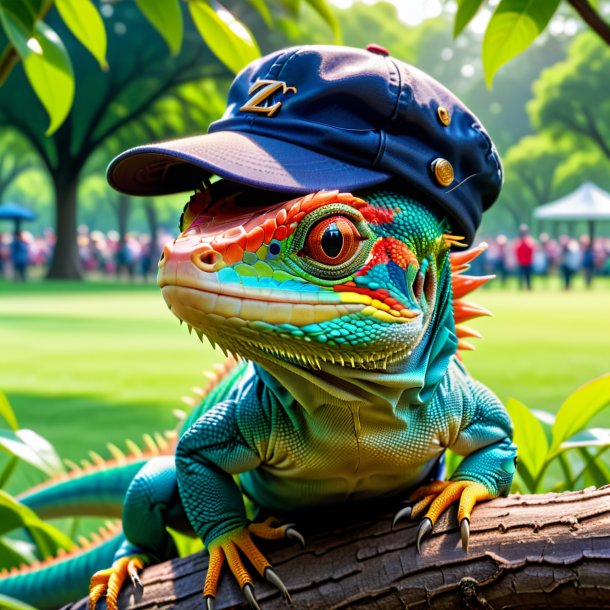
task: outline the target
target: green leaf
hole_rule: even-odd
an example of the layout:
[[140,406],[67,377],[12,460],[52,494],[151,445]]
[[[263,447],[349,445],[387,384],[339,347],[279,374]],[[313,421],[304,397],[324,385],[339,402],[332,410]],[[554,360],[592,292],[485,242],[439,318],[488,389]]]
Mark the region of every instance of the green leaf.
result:
[[17,430],[16,434],[20,440],[36,453],[42,461],[46,464],[51,475],[57,475],[65,473],[65,468],[60,457],[52,445],[44,438],[32,430],[27,429]]
[[482,57],[486,81],[489,88],[498,69],[526,49],[545,28],[558,6],[561,0],[501,0],[490,20],[483,39]]
[[37,610],[33,606],[21,601],[2,594],[0,594],[0,607],[4,610]]
[[[7,568],[16,567],[36,561],[35,555],[31,552],[34,546],[23,541],[14,540],[5,537],[0,539],[0,568]],[[0,608],[2,608],[1,601]]]
[[103,70],[107,70],[108,66],[106,58],[107,40],[105,27],[101,16],[91,0],[55,0],[55,5],[63,20],[74,35],[93,55]]
[[188,5],[193,20],[200,34],[210,49],[229,69],[235,73],[239,72],[244,66],[260,56],[260,52],[257,45],[249,31],[239,22],[227,10],[219,6],[216,11],[208,4],[202,0],[191,0]]
[[605,465],[600,457],[607,447],[598,450],[592,456],[590,452],[583,448],[579,450],[583,458],[585,465],[584,472],[583,472],[585,480],[590,479],[596,487],[600,487],[610,483],[610,470]]
[[67,550],[71,549],[74,545],[70,538],[51,525],[43,521],[29,508],[22,504],[5,492],[0,490],[0,534],[4,534],[18,527],[25,527],[30,533],[37,547],[43,558],[53,556],[57,549],[62,548]]
[[14,432],[18,429],[18,424],[16,416],[5,394],[0,390],[0,415]]
[[458,0],[458,6],[454,23],[454,37],[460,36],[459,35],[475,16],[484,0]]
[[50,135],[56,131],[64,121],[72,106],[74,95],[74,79],[71,62],[63,43],[55,31],[41,21],[36,24],[36,30],[32,38],[28,42],[29,53],[22,58],[26,74],[31,85],[49,115],[50,123],[45,135]]
[[136,4],[142,13],[155,29],[159,32],[166,42],[173,57],[179,54],[182,43],[183,37],[183,20],[179,0],[135,0]]
[[247,0],[257,11],[263,20],[266,26],[270,29],[273,25],[273,18],[271,13],[265,1],[266,0]]
[[45,439],[36,433],[30,430],[19,430],[15,432],[7,430],[0,430],[0,448],[11,455],[24,461],[51,476],[64,473],[65,469],[59,456],[51,444]]
[[506,406],[514,426],[514,441],[518,448],[518,464],[522,464],[530,476],[535,479],[541,471],[546,461],[548,449],[548,441],[541,423],[528,407],[519,401],[511,398]]
[[28,35],[32,33],[38,16],[40,8],[35,0],[0,0],[0,11],[4,10],[12,14],[23,26]]
[[45,460],[33,449],[23,442],[16,433],[6,430],[0,430],[0,449],[20,459],[42,471],[49,476],[53,475],[53,470],[49,466]]
[[21,17],[0,2],[0,23],[10,42],[17,52],[20,57],[22,58],[29,53],[28,44],[32,30],[27,23],[23,21]]
[[552,430],[552,439],[550,454],[555,454],[563,443],[585,428],[590,420],[600,411],[610,403],[610,374],[606,374],[580,387],[567,398],[557,413]]
[[342,40],[341,32],[339,23],[334,13],[329,6],[326,0],[305,0],[319,15],[329,26],[334,35],[334,40],[335,44],[341,44]]
[[300,0],[279,0],[279,2],[283,7],[289,14],[292,18],[298,18],[299,14],[300,6]]

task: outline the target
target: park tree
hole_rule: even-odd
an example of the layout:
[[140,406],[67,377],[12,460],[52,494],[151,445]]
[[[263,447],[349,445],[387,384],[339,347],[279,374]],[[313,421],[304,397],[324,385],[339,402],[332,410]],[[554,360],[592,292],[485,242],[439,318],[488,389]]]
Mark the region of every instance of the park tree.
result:
[[[95,162],[94,154],[104,147],[108,160],[113,137],[116,146],[120,142],[116,135],[138,118],[138,126],[129,128],[132,146],[148,140],[149,133],[173,135],[177,132],[168,129],[174,120],[181,127],[181,122],[174,117],[155,114],[155,104],[162,99],[176,95],[175,113],[181,114],[182,86],[209,78],[222,82],[229,79],[230,71],[220,64],[193,31],[186,32],[181,54],[174,58],[169,57],[164,41],[143,21],[133,6],[121,3],[114,7],[113,16],[106,18],[109,34],[108,71],[101,71],[92,57],[84,53],[74,53],[74,70],[79,84],[71,114],[52,136],[45,136],[47,118],[43,109],[26,82],[23,72],[15,70],[3,87],[0,99],[0,124],[9,125],[21,132],[35,150],[52,179],[55,194],[57,243],[48,278],[80,278],[81,274],[77,255],[76,228],[77,186],[82,172],[88,162]],[[153,129],[154,116],[159,117],[157,130]],[[61,32],[61,24],[54,24]],[[156,109],[167,109],[167,104]],[[69,36],[65,31],[64,37],[67,41]]]
[[9,129],[5,129],[0,132],[0,203],[4,202],[6,197],[6,193],[14,182],[22,173],[31,169],[37,165],[37,161],[36,156],[28,145],[27,140],[20,135],[18,131]]
[[[43,108],[26,78],[32,76],[19,68],[12,70],[0,92],[0,126],[11,126],[20,131],[37,153],[52,178],[55,194],[57,244],[48,274],[49,278],[81,278],[77,254],[76,235],[77,185],[83,169],[102,147],[109,154],[104,162],[119,150],[117,136],[121,130],[129,128],[129,146],[149,141],[152,134],[158,139],[202,131],[216,116],[217,104],[206,97],[210,86],[226,89],[233,71],[258,54],[257,46],[253,57],[226,32],[243,32],[242,26],[224,9],[218,12],[230,21],[220,28],[203,28],[201,19],[194,18],[193,4],[209,6],[202,0],[188,5],[194,22],[185,20],[180,34],[181,46],[171,49],[175,56],[169,54],[167,46],[169,39],[166,23],[145,13],[154,26],[147,23],[133,3],[120,1],[109,3],[103,2],[108,48],[103,58],[109,69],[101,71],[99,54],[82,52],[78,42],[57,14],[50,12],[47,18],[52,31],[59,35],[54,39],[70,51],[70,83],[77,83],[72,109],[63,122],[52,114],[49,134],[48,104]],[[257,7],[243,13],[255,17],[264,29],[269,11],[259,3],[251,3]],[[6,32],[6,6],[13,4],[13,0],[0,2],[0,18]],[[209,78],[209,88],[185,90],[185,84],[201,83]],[[197,129],[192,123],[187,129],[182,118],[185,114],[197,115]],[[330,21],[323,1],[311,1],[312,5]],[[16,44],[10,36],[4,51],[16,51]],[[287,10],[291,16],[300,3],[290,2]],[[198,32],[206,29],[205,45]],[[203,11],[213,21],[218,19],[209,13],[209,7]],[[166,113],[171,97],[174,101],[170,114]],[[139,7],[149,4],[169,4],[139,1]],[[50,62],[61,62],[56,55],[51,54]],[[215,58],[222,53],[224,64]],[[33,4],[42,0],[26,0]],[[54,53],[61,52],[55,44]],[[7,67],[0,59],[0,67]]]
[[569,49],[566,59],[543,71],[540,78],[533,87],[534,97],[528,105],[528,112],[535,128],[539,130],[548,129],[556,136],[569,134],[593,146],[610,161],[610,99],[607,94],[607,76],[610,72],[610,48],[604,44],[593,33],[585,32],[575,39]]
[[499,206],[508,213],[512,221],[512,228],[515,232],[521,223],[529,223],[534,209],[538,206],[547,203],[560,194],[555,185],[555,175],[556,169],[570,154],[569,143],[564,141],[563,145],[557,142],[549,132],[543,132],[538,134],[525,136],[515,146],[511,147],[503,159],[506,180],[500,198]]

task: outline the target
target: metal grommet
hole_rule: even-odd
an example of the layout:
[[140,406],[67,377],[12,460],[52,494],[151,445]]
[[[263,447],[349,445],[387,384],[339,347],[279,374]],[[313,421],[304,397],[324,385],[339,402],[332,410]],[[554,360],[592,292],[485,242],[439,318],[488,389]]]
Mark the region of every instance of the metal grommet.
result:
[[442,158],[437,158],[432,162],[431,167],[435,178],[439,185],[444,186],[449,186],[454,180],[454,171],[450,162]]
[[444,126],[448,126],[451,122],[451,117],[449,112],[447,108],[443,106],[439,106],[437,110],[437,114],[439,119]]

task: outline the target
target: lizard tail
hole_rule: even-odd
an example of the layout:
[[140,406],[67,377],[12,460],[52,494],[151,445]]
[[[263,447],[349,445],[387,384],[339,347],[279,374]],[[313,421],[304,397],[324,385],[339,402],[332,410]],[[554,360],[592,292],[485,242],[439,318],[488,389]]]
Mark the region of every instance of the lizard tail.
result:
[[464,339],[469,338],[480,338],[481,336],[477,331],[462,324],[476,317],[493,315],[487,309],[463,300],[463,297],[495,277],[494,275],[482,276],[471,276],[463,274],[470,268],[470,263],[487,249],[487,243],[482,243],[474,248],[461,252],[452,252],[450,256],[452,275],[453,299],[453,307],[458,343],[458,349],[470,351],[475,349],[473,345]]
[[78,544],[69,551],[61,550],[56,557],[48,558],[44,561],[0,571],[0,595],[26,602],[39,610],[53,610],[83,597],[87,594],[90,577],[96,571],[111,565],[115,553],[124,540],[119,522],[108,523],[88,539],[81,537]]
[[[25,602],[40,610],[58,608],[87,594],[90,576],[95,572],[112,564],[114,555],[124,539],[119,521],[110,522],[88,538],[81,537],[70,551],[60,549],[56,556],[30,564],[26,564],[0,572],[0,594]],[[61,517],[98,516],[120,518],[125,495],[132,480],[137,473],[149,460],[143,455],[118,464],[115,460],[72,469],[69,473],[41,485],[19,496],[19,501],[33,510],[44,520]]]

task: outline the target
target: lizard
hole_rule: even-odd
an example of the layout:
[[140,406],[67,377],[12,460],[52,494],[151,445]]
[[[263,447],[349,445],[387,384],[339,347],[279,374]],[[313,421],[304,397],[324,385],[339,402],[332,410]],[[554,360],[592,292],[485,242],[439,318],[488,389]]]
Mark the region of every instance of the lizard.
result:
[[[456,253],[458,247],[471,244],[483,210],[492,204],[499,192],[503,172],[493,144],[472,113],[433,79],[394,58],[374,44],[365,51],[340,47],[304,47],[281,50],[250,64],[234,79],[226,112],[206,136],[138,147],[118,156],[107,171],[111,185],[127,193],[147,195],[180,191],[205,176],[182,213],[179,237],[165,247],[159,264],[159,284],[170,310],[192,330],[241,359],[188,417],[174,452],[129,467],[134,474],[97,481],[111,488],[114,502],[123,497],[123,534],[113,537],[104,557],[113,554],[111,566],[95,573],[89,585],[92,608],[104,596],[109,609],[117,608],[117,596],[128,576],[138,586],[140,569],[176,554],[167,528],[193,533],[205,543],[211,559],[203,588],[207,609],[212,608],[225,562],[255,609],[254,579],[243,564],[243,556],[288,599],[289,593],[252,538],[303,540],[295,526],[276,521],[250,522],[244,510],[243,495],[273,514],[305,506],[349,504],[374,497],[408,497],[412,504],[398,511],[394,520],[420,518],[417,549],[445,509],[457,501],[462,543],[467,549],[471,514],[475,503],[508,493],[515,469],[516,454],[509,417],[496,396],[469,376],[455,352],[476,332],[455,323],[486,313],[460,298],[488,279],[462,275],[482,247]],[[447,481],[438,476],[443,453],[449,448],[465,457]],[[22,499],[44,509],[45,499],[36,493]],[[67,560],[61,572],[64,581],[74,579]],[[11,578],[0,582],[0,592],[10,594]]]
[[[211,557],[203,591],[211,609],[223,566],[226,562],[252,606],[257,607],[253,580],[241,557],[246,556],[262,577],[275,584],[288,600],[288,592],[252,538],[301,537],[293,526],[248,522],[241,494],[272,512],[393,495],[417,488],[410,498],[415,504],[399,511],[396,518],[422,516],[416,545],[430,532],[441,513],[456,500],[463,544],[467,548],[471,511],[475,503],[508,493],[516,465],[510,420],[499,399],[469,376],[455,355],[458,344],[454,315],[468,315],[468,305],[452,305],[450,248],[462,239],[448,232],[447,222],[417,201],[393,191],[375,190],[358,196],[336,191],[323,191],[277,203],[265,204],[265,193],[221,181],[192,196],[183,213],[179,238],[164,247],[157,280],[171,312],[224,350],[244,359],[237,378],[191,419],[176,448],[175,459],[157,460],[137,474],[127,494],[123,517],[126,539],[111,567],[92,576],[90,597],[92,609],[105,593],[109,609],[116,607],[116,594],[128,574],[137,582],[139,570],[151,561],[171,556],[171,541],[165,526],[192,530],[205,544]],[[426,482],[447,447],[465,457],[449,480]],[[460,284],[462,292],[486,280],[472,277]]]
[[[474,503],[508,493],[514,471],[516,452],[507,413],[495,395],[471,378],[456,355],[457,348],[472,349],[466,340],[478,333],[460,323],[489,312],[461,298],[491,278],[464,275],[469,263],[485,246],[453,253],[461,238],[449,232],[446,219],[405,195],[379,189],[357,195],[328,190],[285,201],[264,203],[269,194],[222,181],[192,195],[181,217],[181,234],[163,249],[158,281],[170,310],[200,337],[239,357],[205,393],[205,398],[184,423],[181,440],[159,455],[138,456],[134,463],[106,467],[109,482],[83,485],[90,491],[89,506],[107,496],[110,482],[116,487],[115,510],[97,510],[107,516],[120,516],[123,493],[123,532],[89,553],[87,562],[61,557],[52,582],[78,581],[77,574],[112,558],[112,567],[99,571],[91,578],[91,608],[105,595],[108,609],[117,608],[118,593],[129,575],[137,586],[143,566],[172,557],[177,553],[165,526],[200,535],[211,555],[203,593],[211,609],[225,560],[253,607],[257,607],[253,579],[239,555],[247,557],[261,575],[289,595],[273,568],[256,547],[252,537],[302,539],[295,526],[248,522],[241,493],[275,513],[309,505],[335,504],[380,496],[410,497],[411,503],[397,512],[395,519],[421,518],[416,546],[429,534],[441,513],[457,500],[463,547],[467,548],[471,513]],[[60,493],[39,492],[23,497],[24,502],[48,516],[70,513],[57,508],[69,494],[82,498],[79,485],[99,472],[63,482]],[[0,579],[0,592],[32,600],[37,571]],[[447,447],[466,457],[447,481],[429,481]]]

